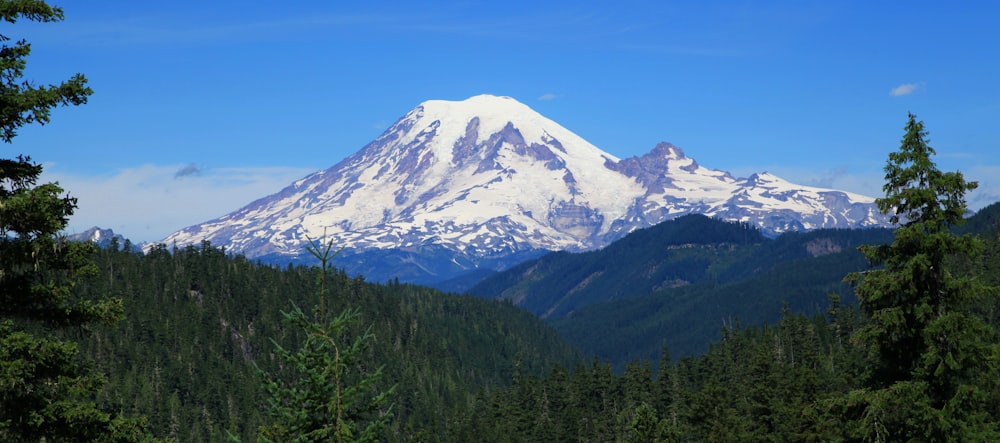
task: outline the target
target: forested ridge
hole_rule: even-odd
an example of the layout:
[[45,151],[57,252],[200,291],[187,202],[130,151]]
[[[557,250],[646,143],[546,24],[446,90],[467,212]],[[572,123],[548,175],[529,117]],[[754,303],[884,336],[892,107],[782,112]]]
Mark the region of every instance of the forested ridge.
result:
[[[870,322],[855,303],[844,303],[840,295],[830,294],[823,313],[810,316],[784,308],[777,322],[743,326],[737,319],[717,327],[719,338],[703,353],[672,359],[669,347],[661,347],[658,363],[646,358],[634,358],[618,371],[611,362],[599,360],[572,368],[556,367],[545,377],[521,376],[511,388],[479,396],[473,411],[455,416],[456,426],[449,430],[448,441],[467,441],[474,436],[480,441],[511,442],[516,441],[733,442],[864,441],[867,434],[851,410],[860,406],[853,398],[871,375],[871,358],[855,340],[860,329]],[[1000,277],[1000,204],[994,204],[970,219],[969,227],[983,240],[983,259],[972,263],[959,254],[947,259],[949,271],[959,277],[974,276],[995,287]],[[964,380],[983,397],[965,413],[992,411],[978,432],[996,437],[997,409],[1000,405],[1000,374],[996,365],[1000,350],[994,341],[988,357],[991,369]],[[985,304],[961,308],[983,315],[994,331],[1000,327],[1000,296],[994,288]],[[606,328],[624,328],[626,337],[619,341],[642,340],[642,334],[631,334],[626,323],[609,323]],[[961,441],[965,439],[926,437],[916,441]],[[641,318],[648,305],[639,304],[631,313]],[[887,432],[883,441],[907,441]],[[896,409],[917,408],[917,402]],[[587,339],[598,339],[599,334],[590,334]]]
[[[614,315],[582,337],[595,343],[635,341],[627,353],[658,345],[657,357],[617,355],[620,365],[600,358],[582,357],[538,319],[508,303],[446,294],[425,287],[396,283],[374,284],[338,271],[331,274],[329,310],[360,309],[361,321],[350,330],[355,336],[370,326],[376,338],[363,357],[372,365],[385,365],[384,388],[396,384],[393,419],[385,437],[391,441],[465,441],[474,436],[485,441],[632,441],[640,435],[691,441],[821,441],[841,433],[833,406],[824,409],[821,399],[845,393],[865,374],[865,355],[849,341],[864,319],[848,292],[824,302],[821,315],[806,315],[788,307],[776,309],[777,322],[743,326],[738,318],[716,320],[711,314],[676,326],[676,331],[712,329],[720,338],[706,349],[671,361],[665,341],[671,332],[643,332],[643,317],[656,309],[637,303],[624,312],[605,307]],[[109,293],[124,299],[126,318],[116,326],[91,328],[81,342],[84,353],[106,372],[111,383],[101,394],[100,401],[132,415],[146,415],[156,435],[175,437],[180,441],[216,441],[232,433],[252,442],[258,427],[268,424],[261,381],[253,367],[277,368],[272,340],[287,345],[301,340],[300,332],[281,323],[280,311],[316,305],[317,268],[301,266],[276,267],[257,263],[207,244],[173,250],[161,245],[145,254],[130,252],[127,244],[101,250],[93,257],[101,272],[76,286],[81,295]],[[988,221],[1000,205],[994,205],[970,220],[987,243],[985,259],[972,263],[954,259],[954,272],[973,273],[995,280],[1000,273],[1000,230]],[[815,277],[810,272],[776,269],[786,277],[762,281],[795,291],[793,281]],[[984,310],[996,325],[1000,304]],[[686,302],[697,303],[701,293],[695,291]],[[818,273],[824,261],[809,260]]]
[[[277,370],[274,341],[287,347],[302,341],[301,332],[283,323],[281,313],[297,305],[307,312],[320,302],[316,296],[318,268],[301,266],[273,267],[225,254],[221,248],[204,245],[173,250],[161,245],[144,255],[130,252],[126,246],[106,248],[94,256],[101,272],[77,286],[81,296],[109,293],[123,299],[126,316],[117,326],[94,328],[80,340],[84,354],[106,370],[112,383],[102,394],[101,401],[148,417],[156,434],[175,437],[182,441],[220,441],[228,431],[253,442],[257,427],[266,423],[263,390],[253,365],[269,370]],[[494,302],[447,294],[424,287],[398,283],[374,284],[338,271],[330,274],[327,308],[334,312],[357,308],[360,318],[347,335],[356,337],[368,328],[375,338],[362,356],[368,367],[384,366],[383,389],[397,383],[393,409],[396,418],[388,430],[392,440],[406,440],[417,434],[435,435],[442,431],[448,411],[471,404],[476,392],[510,384],[515,372],[540,376],[555,364],[570,365],[580,355],[535,317],[505,302]]]
[[748,326],[777,321],[784,306],[810,315],[825,312],[829,293],[843,293],[845,302],[854,301],[849,285],[842,280],[846,274],[866,269],[867,263],[858,247],[865,244],[884,244],[892,241],[891,229],[827,229],[804,232],[789,232],[773,239],[765,238],[754,227],[690,214],[632,233],[601,250],[579,253],[555,252],[490,277],[468,291],[475,296],[508,299],[546,319],[560,334],[585,351],[609,359],[618,371],[629,361],[637,358],[657,361],[662,346],[668,346],[679,357],[706,352],[709,344],[717,339],[720,325],[738,319]]
[[[732,265],[733,273],[719,278],[676,287],[664,288],[636,297],[585,306],[563,318],[550,319],[549,323],[562,335],[585,350],[611,360],[619,370],[630,360],[638,358],[656,361],[662,346],[668,346],[677,357],[705,353],[709,344],[721,338],[719,328],[724,324],[740,321],[749,326],[778,321],[783,307],[809,315],[825,312],[831,292],[842,294],[846,303],[855,302],[849,285],[842,281],[845,274],[866,269],[866,261],[856,247],[866,239],[884,242],[888,238],[884,230],[855,232],[839,230],[799,234],[787,234],[766,244],[755,246],[744,259]],[[813,257],[806,252],[806,246],[817,240],[837,246],[837,251]],[[595,332],[614,327],[619,333],[602,335]]]

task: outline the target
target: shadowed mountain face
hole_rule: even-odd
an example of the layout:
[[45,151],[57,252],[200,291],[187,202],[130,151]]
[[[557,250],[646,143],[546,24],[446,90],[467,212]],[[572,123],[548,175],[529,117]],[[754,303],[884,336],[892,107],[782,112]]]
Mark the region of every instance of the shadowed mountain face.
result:
[[473,269],[502,269],[527,257],[553,250],[583,251],[602,247],[632,231],[691,213],[750,223],[769,236],[792,230],[878,226],[884,223],[870,198],[844,192],[795,185],[765,173],[737,179],[725,172],[706,169],[672,145],[662,142],[646,155],[620,160],[511,98],[482,95],[462,101],[427,101],[415,108],[361,150],[328,169],[310,175],[223,217],[183,229],[161,242],[182,245],[207,241],[253,258],[281,261],[301,259],[308,239],[326,238],[344,249],[339,265],[377,280],[399,276],[415,283],[442,280]]

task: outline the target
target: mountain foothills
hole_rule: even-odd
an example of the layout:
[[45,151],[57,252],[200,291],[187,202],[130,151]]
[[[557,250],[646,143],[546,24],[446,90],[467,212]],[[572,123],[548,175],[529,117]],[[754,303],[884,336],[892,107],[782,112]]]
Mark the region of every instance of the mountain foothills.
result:
[[[547,320],[567,339],[589,352],[611,360],[619,370],[634,357],[656,362],[662,346],[667,345],[677,357],[701,353],[717,338],[721,325],[729,323],[759,324],[778,319],[783,309],[814,314],[825,311],[830,293],[850,294],[849,286],[842,282],[845,274],[865,269],[867,264],[857,247],[866,244],[885,244],[893,240],[890,229],[821,229],[804,233],[791,231],[771,240],[753,226],[717,220],[700,215],[687,215],[636,231],[602,249],[579,253],[557,252],[518,265],[482,280],[467,292],[473,295],[493,299],[506,299]],[[854,301],[849,294],[844,302]]]
[[883,226],[885,221],[870,198],[845,192],[794,185],[766,172],[738,179],[725,172],[704,168],[673,145],[661,143],[645,156],[618,159],[512,98],[482,95],[459,101],[428,100],[413,109],[367,146],[330,168],[308,176],[273,194],[217,219],[183,229],[163,239],[163,244],[183,246],[207,241],[237,253],[275,263],[301,259],[307,239],[328,238],[345,248],[335,264],[379,282],[398,277],[405,281],[427,283],[443,281],[474,269],[501,269],[552,250],[582,251],[603,247],[635,230],[689,213],[748,223],[770,236],[794,230]]
[[[391,418],[382,438],[387,441],[766,441],[823,441],[845,432],[831,399],[856,387],[865,374],[865,356],[849,339],[865,321],[842,277],[847,273],[868,268],[857,245],[892,242],[888,230],[819,230],[767,238],[752,226],[687,215],[634,233],[600,251],[552,253],[483,282],[483,287],[534,271],[541,278],[524,280],[523,293],[555,286],[562,274],[584,295],[589,287],[623,295],[610,301],[582,296],[575,308],[541,303],[554,330],[536,317],[504,300],[484,300],[402,283],[373,284],[338,270],[328,276],[326,306],[331,310],[358,309],[360,322],[350,327],[346,336],[374,335],[360,355],[364,374],[381,367],[380,391],[392,389]],[[125,319],[116,325],[91,328],[88,336],[80,337],[82,355],[98,364],[112,382],[99,395],[100,403],[130,415],[145,415],[154,434],[183,441],[220,441],[231,435],[253,442],[258,430],[272,422],[258,371],[288,375],[276,346],[291,347],[305,339],[303,332],[281,320],[281,312],[316,306],[319,268],[301,265],[277,267],[234,256],[206,243],[179,249],[158,246],[145,254],[110,248],[100,250],[94,260],[100,271],[75,289],[81,298],[110,293],[125,300]],[[1000,284],[1000,206],[983,208],[968,224],[986,242],[984,259],[971,263],[956,257],[948,266],[957,275],[979,275],[989,284]],[[978,307],[993,325],[1000,325],[1000,305],[995,298]],[[601,275],[617,275],[627,282],[616,285]],[[596,271],[599,262],[623,263]],[[585,350],[581,354],[558,335]]]

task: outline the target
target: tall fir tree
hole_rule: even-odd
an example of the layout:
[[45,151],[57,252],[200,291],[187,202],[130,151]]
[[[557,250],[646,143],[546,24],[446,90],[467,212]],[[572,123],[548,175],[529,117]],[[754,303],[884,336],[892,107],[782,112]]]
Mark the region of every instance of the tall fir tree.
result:
[[292,311],[283,314],[287,322],[306,336],[297,350],[291,351],[274,342],[278,355],[291,370],[286,376],[280,377],[261,372],[265,380],[264,387],[270,396],[268,400],[269,412],[274,420],[273,424],[261,428],[259,439],[266,442],[374,442],[383,440],[384,429],[392,416],[389,399],[396,388],[380,389],[382,367],[371,370],[362,359],[363,350],[374,337],[369,330],[350,339],[349,328],[360,316],[359,310],[348,309],[335,316],[328,315],[327,298],[327,277],[333,255],[331,243],[314,242],[306,249],[320,261],[319,287],[319,300],[313,320],[296,305]]
[[[72,291],[75,281],[95,271],[89,260],[93,245],[69,243],[58,237],[76,207],[76,199],[70,197],[55,183],[37,184],[43,168],[22,155],[12,159],[0,159],[0,441],[137,441],[149,439],[142,420],[125,419],[101,408],[93,399],[105,381],[103,375],[81,361],[76,343],[65,339],[65,334],[90,324],[116,321],[122,314],[121,299],[86,300],[75,298]],[[83,76],[78,74],[58,85],[37,86],[22,78],[30,46],[24,39],[11,44],[8,36],[0,34],[0,138],[9,145],[23,125],[49,123],[51,109],[58,106],[84,104],[91,93]],[[0,16],[10,24],[22,19],[41,22],[55,22],[63,19],[63,11],[42,1],[0,1]]]
[[975,182],[966,182],[960,172],[939,172],[931,158],[936,152],[927,144],[925,127],[911,113],[899,151],[891,153],[885,169],[885,197],[876,200],[877,205],[897,226],[892,244],[861,247],[871,264],[879,267],[847,277],[855,284],[860,306],[870,319],[853,337],[868,352],[869,368],[863,389],[851,391],[845,398],[853,436],[869,441],[1000,441],[997,397],[998,379],[996,332],[974,310],[991,292],[973,275],[950,273],[948,263],[954,256],[975,259],[982,251],[978,237],[953,235],[952,228],[962,223],[967,210],[964,195],[977,187]]

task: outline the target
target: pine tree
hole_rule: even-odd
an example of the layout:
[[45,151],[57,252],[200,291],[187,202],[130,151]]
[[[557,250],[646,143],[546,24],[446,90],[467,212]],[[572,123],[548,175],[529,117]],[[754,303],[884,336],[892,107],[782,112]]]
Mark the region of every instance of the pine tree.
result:
[[[59,236],[76,207],[76,199],[64,195],[64,190],[55,183],[37,184],[42,168],[27,157],[19,156],[13,159],[0,159],[0,441],[136,441],[148,439],[142,420],[124,419],[99,407],[93,399],[105,381],[103,375],[81,362],[76,343],[64,339],[65,333],[96,323],[116,321],[122,314],[121,299],[87,300],[74,297],[72,289],[76,282],[95,270],[89,260],[94,246],[63,241]],[[0,139],[11,144],[19,129],[26,124],[48,124],[51,109],[59,105],[83,105],[91,93],[83,76],[78,74],[59,85],[37,86],[21,79],[31,47],[24,39],[8,45],[10,38],[0,34]],[[0,1],[0,16],[9,24],[21,19],[42,22],[55,22],[63,19],[63,11],[40,1]]]
[[308,249],[320,262],[319,292],[320,298],[313,320],[296,305],[291,312],[282,312],[287,322],[305,334],[304,341],[296,351],[289,351],[275,342],[277,353],[292,371],[291,377],[281,378],[261,373],[265,380],[264,387],[270,395],[268,406],[274,423],[261,429],[260,441],[291,442],[372,442],[381,440],[384,429],[392,416],[388,401],[395,388],[379,390],[382,367],[370,371],[361,359],[363,350],[374,337],[369,331],[349,339],[349,327],[360,317],[359,310],[348,309],[331,318],[327,315],[326,295],[327,276],[330,271],[331,244],[314,243]]
[[867,350],[870,366],[864,388],[848,393],[845,404],[852,415],[855,436],[874,441],[996,441],[1000,439],[995,392],[997,388],[996,333],[973,310],[989,292],[971,275],[954,276],[947,267],[949,257],[960,256],[974,258],[982,251],[978,238],[954,235],[950,228],[962,223],[966,208],[964,194],[977,186],[975,182],[966,182],[960,172],[940,173],[930,157],[936,153],[927,143],[925,127],[911,113],[899,152],[890,153],[885,172],[884,198],[877,199],[877,205],[897,226],[893,244],[861,248],[869,261],[880,268],[850,275],[847,279],[855,283],[860,306],[870,319],[855,335],[854,340]]
[[[82,74],[76,74],[59,85],[37,86],[22,79],[27,57],[30,53],[30,45],[23,39],[11,45],[7,44],[11,39],[5,35],[0,35],[0,70],[3,79],[0,85],[3,100],[0,115],[2,122],[2,130],[0,136],[4,142],[9,143],[16,135],[19,128],[27,124],[37,123],[43,125],[50,122],[50,109],[59,106],[85,104],[92,90],[86,86],[87,80]],[[0,4],[0,16],[5,22],[16,23],[19,18],[41,22],[54,22],[63,20],[63,12],[60,8],[47,5],[44,1],[28,0],[15,1],[11,0],[2,0]]]

